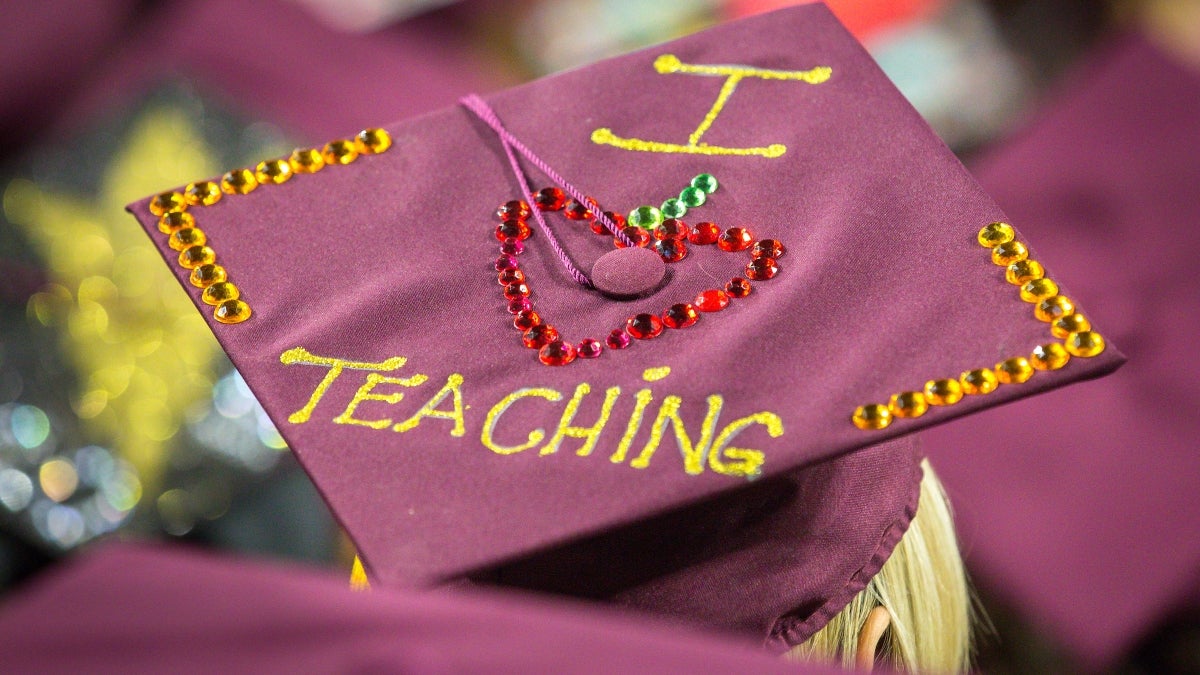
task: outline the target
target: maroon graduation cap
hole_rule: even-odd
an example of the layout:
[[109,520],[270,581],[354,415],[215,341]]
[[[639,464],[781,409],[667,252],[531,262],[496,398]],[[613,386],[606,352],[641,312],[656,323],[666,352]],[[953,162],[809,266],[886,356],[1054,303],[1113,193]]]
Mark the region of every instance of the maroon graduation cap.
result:
[[753,633],[779,647],[805,640],[869,581],[902,535],[916,506],[920,471],[913,431],[1116,368],[1123,358],[1087,321],[1005,218],[825,7],[814,5],[759,16],[529,84],[171,191],[131,205],[361,552],[373,580],[384,586],[429,587],[467,579],[488,579],[584,594]]
[[37,577],[0,605],[0,646],[8,672],[173,673],[248,672],[581,673],[637,670],[670,673],[708,672],[825,673],[836,669],[780,661],[739,643],[677,630],[642,617],[494,592],[424,594],[381,589],[372,593],[353,593],[341,579],[309,571],[177,550],[109,544]]

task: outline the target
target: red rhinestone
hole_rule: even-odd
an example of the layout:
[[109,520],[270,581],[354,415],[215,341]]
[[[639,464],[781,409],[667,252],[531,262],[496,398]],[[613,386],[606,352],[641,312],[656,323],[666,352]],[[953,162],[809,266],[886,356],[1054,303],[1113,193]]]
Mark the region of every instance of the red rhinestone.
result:
[[716,242],[720,234],[718,226],[710,222],[703,222],[696,224],[688,236],[688,239],[691,243],[699,245],[708,245]]
[[779,268],[773,258],[765,257],[757,257],[746,265],[746,273],[749,278],[753,280],[764,280],[773,278],[778,272]]
[[566,197],[563,191],[556,187],[547,187],[539,191],[535,196],[534,201],[538,208],[543,211],[558,211],[564,208]]
[[528,297],[516,297],[518,298],[511,299],[508,305],[508,309],[509,313],[515,314],[532,309],[532,304]]
[[592,338],[588,338],[580,342],[576,350],[578,357],[589,359],[599,357],[603,350],[603,346],[601,342]]
[[497,272],[506,270],[517,269],[519,265],[517,260],[514,256],[506,255],[501,255],[495,260],[494,267]]
[[521,200],[514,200],[505,203],[497,208],[496,215],[500,221],[513,220],[513,219],[523,221],[527,219],[531,212],[528,204]]
[[757,242],[752,249],[751,254],[755,258],[763,257],[772,258],[778,260],[786,253],[786,249],[782,243],[773,239],[764,239]]
[[626,323],[626,331],[633,337],[639,339],[651,339],[656,337],[661,334],[663,327],[661,319],[657,315],[646,313],[641,313],[629,318]]
[[542,320],[540,316],[537,312],[530,309],[522,311],[516,314],[513,323],[515,327],[523,332],[541,324]]
[[543,323],[526,330],[522,338],[523,342],[526,347],[538,349],[552,342],[559,341],[559,336],[558,332],[553,326]]
[[517,220],[507,220],[496,227],[496,238],[502,242],[506,239],[511,238],[522,240],[529,238],[532,232],[525,222]]
[[[614,224],[619,229],[624,229],[626,226],[626,221],[624,217],[608,210],[605,214]],[[598,220],[593,220],[590,225],[591,230],[595,233],[601,235],[609,234],[609,230]]]
[[744,250],[750,247],[753,242],[752,236],[746,228],[734,227],[728,229],[719,236],[717,240],[718,247],[722,250],[731,252]]
[[688,252],[686,245],[682,239],[664,239],[655,242],[655,250],[665,262],[670,263],[679,261],[686,257]]
[[560,366],[567,365],[575,359],[577,354],[576,348],[569,343],[558,341],[554,341],[541,347],[538,356],[540,361],[544,364],[552,366]]
[[692,304],[686,303],[678,303],[668,308],[662,317],[663,323],[668,327],[674,329],[679,329],[688,327],[696,323],[699,318],[699,314],[696,308]]
[[520,297],[526,297],[530,295],[530,290],[527,284],[521,282],[506,284],[503,292],[506,298],[510,300],[510,301]]
[[652,231],[655,239],[662,240],[672,239],[679,240],[687,238],[691,231],[684,221],[677,219],[667,219]]
[[498,283],[506,286],[512,283],[517,283],[525,281],[525,275],[521,270],[513,268],[500,271],[498,274]]
[[592,220],[594,217],[588,207],[573,199],[566,202],[564,214],[568,219],[575,220]]
[[702,312],[717,312],[727,307],[731,301],[725,291],[717,289],[710,289],[700,293],[693,302],[697,309]]
[[614,329],[605,340],[605,343],[609,348],[618,350],[627,348],[631,343],[631,339],[629,335],[620,329]]
[[501,252],[507,255],[514,256],[519,255],[524,252],[525,246],[521,240],[514,238],[507,238],[502,243],[500,248]]
[[736,277],[726,284],[726,292],[730,297],[737,298],[743,298],[749,295],[752,289],[750,282],[744,278]]
[[[646,247],[651,240],[649,233],[644,229],[634,226],[627,226],[621,231],[625,236],[632,241],[639,247]],[[614,244],[618,249],[627,247],[618,239],[614,237]]]

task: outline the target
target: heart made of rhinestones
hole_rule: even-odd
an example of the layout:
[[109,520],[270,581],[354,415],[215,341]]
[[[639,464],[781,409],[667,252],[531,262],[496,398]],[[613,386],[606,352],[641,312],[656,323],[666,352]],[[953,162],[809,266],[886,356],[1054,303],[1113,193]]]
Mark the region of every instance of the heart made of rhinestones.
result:
[[[528,202],[514,199],[499,206],[495,213],[500,222],[493,233],[501,245],[495,268],[508,308],[525,347],[537,349],[540,362],[552,366],[565,366],[578,358],[598,358],[605,349],[621,350],[630,347],[634,340],[651,340],[663,335],[666,329],[682,330],[697,325],[703,314],[723,311],[733,300],[747,297],[753,291],[751,281],[770,280],[781,270],[777,261],[786,253],[785,245],[774,239],[755,240],[749,229],[741,227],[722,229],[712,222],[701,222],[691,227],[678,218],[662,218],[653,207],[640,207],[631,212],[632,225],[617,212],[603,212],[633,245],[653,249],[665,263],[675,263],[687,257],[690,245],[714,245],[726,252],[748,251],[750,259],[745,268],[745,276],[734,277],[721,288],[702,290],[692,301],[673,304],[661,313],[638,313],[628,318],[623,327],[612,330],[604,341],[588,337],[576,344],[563,339],[558,330],[534,309],[529,281],[518,262],[533,231],[526,221],[532,212]],[[569,220],[585,222],[597,235],[611,235],[609,231],[593,214],[603,209],[593,200],[583,203],[567,198],[562,189],[548,186],[534,194],[533,204],[542,212],[562,212]],[[627,245],[614,237],[614,247],[620,248]]]

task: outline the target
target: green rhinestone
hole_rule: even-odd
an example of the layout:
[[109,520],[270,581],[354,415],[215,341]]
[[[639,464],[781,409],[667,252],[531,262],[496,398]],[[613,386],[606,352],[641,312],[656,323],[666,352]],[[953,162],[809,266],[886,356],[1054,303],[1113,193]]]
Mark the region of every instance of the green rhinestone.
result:
[[718,187],[718,183],[716,178],[710,174],[704,173],[693,178],[691,182],[691,186],[699,189],[707,194],[711,194],[716,191]]
[[707,193],[698,187],[690,186],[681,191],[679,199],[683,204],[690,208],[701,206],[706,202],[707,197]]
[[682,218],[687,212],[687,206],[677,198],[670,198],[662,203],[661,212],[664,218]]
[[640,206],[630,212],[628,218],[628,223],[635,226],[646,229],[653,229],[663,222],[663,214],[659,209],[652,206]]

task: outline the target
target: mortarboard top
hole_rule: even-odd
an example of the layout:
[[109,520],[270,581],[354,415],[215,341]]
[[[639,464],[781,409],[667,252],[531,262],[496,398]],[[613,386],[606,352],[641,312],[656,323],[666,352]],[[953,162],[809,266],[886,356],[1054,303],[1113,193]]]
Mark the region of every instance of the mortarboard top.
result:
[[[1124,358],[1111,346],[1098,351],[1098,332],[1073,335],[1092,356],[1070,356],[1006,275],[1040,276],[1040,264],[997,265],[1025,253],[1024,241],[1007,226],[985,230],[1001,244],[995,252],[978,240],[982,228],[1005,218],[824,6],[810,5],[748,19],[386,127],[390,148],[378,132],[361,135],[357,160],[344,142],[325,148],[335,164],[276,184],[286,165],[262,164],[264,186],[212,202],[209,183],[191,188],[186,215],[157,216],[183,204],[182,189],[131,205],[363,555],[374,579],[384,585],[427,586],[464,578],[564,578],[545,567],[497,568],[575,543],[575,558],[628,559],[605,533],[642,541],[643,559],[666,568],[668,558],[691,572],[626,568],[597,572],[593,594],[795,642],[806,638],[869,580],[906,528],[916,502],[919,469],[911,432],[973,411],[1114,370]],[[613,237],[551,210],[544,217],[555,244],[533,216],[500,225],[496,207],[523,194],[505,148],[514,148],[535,192],[554,173],[608,210],[656,222],[642,207],[677,198],[693,203],[682,217],[704,242],[703,221],[734,229],[719,243],[658,244],[663,257],[688,255],[657,270],[642,259],[592,265],[613,249]],[[523,288],[499,286],[496,273],[517,262],[538,313],[570,343],[596,338],[604,351],[554,367],[567,349],[525,349],[504,291],[520,301]],[[610,331],[645,313],[688,324],[694,311],[676,306],[739,277],[766,275],[779,272],[692,324],[619,349],[602,346]],[[211,252],[242,296],[213,310],[177,260],[205,260]],[[556,250],[605,289],[667,277],[636,299],[620,299],[577,284]],[[172,250],[164,233],[190,219],[211,247]],[[497,228],[512,235],[535,231],[512,261],[500,256]],[[685,187],[702,173],[717,177],[717,189],[702,196]],[[1047,370],[1016,367],[994,379],[995,364],[1029,357]],[[930,400],[901,396],[894,420],[887,407],[890,396],[922,390],[931,381]],[[658,320],[642,317],[623,333],[653,334]],[[783,256],[770,244],[739,250],[745,239],[781,241]],[[1041,310],[1066,313],[1065,292]],[[1055,285],[1039,279],[1025,293],[1048,293]],[[177,247],[195,241],[192,232],[171,235]],[[231,287],[215,286],[206,298],[219,302]],[[711,292],[701,304],[712,310],[722,301]],[[604,580],[626,578],[619,590]]]
[[405,673],[528,672],[585,673],[635,670],[672,673],[708,672],[831,673],[833,668],[781,662],[740,643],[680,631],[645,618],[494,592],[463,594],[413,593],[387,589],[371,593],[352,593],[341,579],[312,571],[156,547],[108,544],[50,570],[11,594],[0,607],[0,652],[4,653],[6,672],[59,672],[120,673],[143,672],[401,672]]

